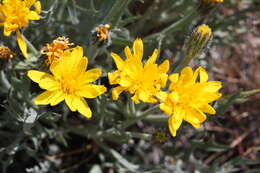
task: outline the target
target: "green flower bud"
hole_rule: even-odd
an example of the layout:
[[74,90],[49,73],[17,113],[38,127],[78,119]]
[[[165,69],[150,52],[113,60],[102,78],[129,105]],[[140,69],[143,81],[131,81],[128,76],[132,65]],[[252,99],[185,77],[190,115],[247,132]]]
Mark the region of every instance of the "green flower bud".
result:
[[200,56],[205,49],[206,48],[207,48],[210,41],[212,40],[213,36],[211,28],[207,25],[203,24],[203,25],[198,26],[192,33],[188,40],[186,42],[185,47],[186,57],[190,57],[188,58],[191,59]]
[[92,39],[93,43],[99,47],[105,45],[107,46],[111,44],[111,41],[109,29],[110,29],[110,25],[107,24],[103,25],[101,24],[92,31]]

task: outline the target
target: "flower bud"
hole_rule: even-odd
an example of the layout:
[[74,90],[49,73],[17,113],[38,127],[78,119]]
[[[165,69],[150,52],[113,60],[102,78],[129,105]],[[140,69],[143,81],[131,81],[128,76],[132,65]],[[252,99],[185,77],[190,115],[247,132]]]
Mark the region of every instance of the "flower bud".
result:
[[110,45],[111,41],[109,29],[110,29],[110,25],[108,24],[104,24],[106,25],[101,24],[92,31],[92,41],[93,41],[95,45],[99,46],[103,46],[105,43],[107,46]]
[[190,58],[191,59],[201,55],[201,54],[208,46],[210,41],[212,40],[213,36],[211,28],[207,25],[203,24],[203,25],[198,26],[192,33],[188,40],[186,41],[185,48],[186,56]]

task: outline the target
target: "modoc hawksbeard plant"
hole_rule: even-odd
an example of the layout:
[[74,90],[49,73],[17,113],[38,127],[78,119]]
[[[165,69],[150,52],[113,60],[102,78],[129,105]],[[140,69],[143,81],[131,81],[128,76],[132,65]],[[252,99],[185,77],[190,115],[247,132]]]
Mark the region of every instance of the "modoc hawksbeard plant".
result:
[[111,52],[111,55],[114,60],[118,70],[114,72],[108,74],[109,81],[111,85],[119,85],[112,90],[112,99],[117,100],[119,96],[123,91],[127,91],[133,95],[132,100],[137,104],[141,101],[150,103],[154,103],[158,101],[155,97],[157,95],[161,88],[164,88],[168,79],[167,73],[169,69],[169,61],[165,60],[162,64],[158,65],[155,62],[158,56],[158,51],[159,50],[155,49],[151,57],[147,60],[145,64],[142,63],[143,53],[143,43],[141,39],[135,39],[133,46],[133,54],[129,47],[125,47],[124,52],[127,60],[123,60],[116,54]]
[[[183,120],[188,121],[194,128],[199,128],[201,123],[203,123],[206,119],[205,113],[211,114],[215,114],[216,112],[212,106],[208,104],[222,97],[219,91],[222,86],[220,81],[208,81],[208,76],[206,71],[201,67],[197,68],[194,74],[190,67],[186,67],[181,71],[180,76],[177,72],[169,76],[171,83],[169,87],[169,93],[163,92],[161,93],[160,98],[162,102],[160,105],[160,108],[165,114],[170,115],[168,122],[169,129],[172,135],[172,136],[176,136],[176,132],[179,128]],[[197,80],[199,76],[199,82]]]
[[47,73],[34,70],[28,71],[28,77],[35,82],[38,83],[41,88],[47,90],[38,96],[36,98],[34,102],[38,105],[49,105],[54,106],[58,104],[64,100],[72,112],[73,111],[77,111],[86,117],[91,119],[92,113],[87,103],[84,98],[94,98],[106,92],[106,88],[102,85],[91,84],[91,82],[95,81],[99,78],[101,74],[101,70],[96,68],[91,70],[85,71],[87,67],[88,63],[88,58],[83,56],[83,48],[79,46],[75,48],[69,49],[64,52],[59,62],[51,63],[50,70],[53,75]]
[[[25,42],[23,38],[22,39],[21,29],[26,26],[28,25],[30,20],[39,20],[40,18],[39,14],[41,13],[41,5],[40,1],[32,0],[3,0],[0,5],[0,25],[4,27],[4,35],[9,37],[11,33],[15,31],[18,44],[25,58],[28,58],[27,51],[27,47]],[[34,6],[34,10],[30,9]]]

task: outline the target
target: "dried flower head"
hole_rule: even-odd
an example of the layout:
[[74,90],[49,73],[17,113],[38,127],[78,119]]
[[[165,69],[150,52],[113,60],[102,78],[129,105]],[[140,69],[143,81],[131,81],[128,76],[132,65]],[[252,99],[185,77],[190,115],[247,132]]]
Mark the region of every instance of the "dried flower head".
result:
[[[27,47],[20,30],[24,27],[28,25],[30,20],[39,20],[40,18],[39,14],[41,13],[41,5],[40,1],[32,0],[3,0],[0,5],[0,25],[4,27],[4,35],[9,37],[12,32],[16,31],[16,35],[18,43],[19,46],[25,58],[28,58],[27,51]],[[34,10],[31,10],[32,7],[34,7]]]
[[[170,116],[168,123],[169,128],[172,136],[176,136],[176,132],[179,128],[183,120],[188,121],[194,128],[199,128],[201,123],[203,123],[206,119],[206,113],[211,114],[215,114],[216,112],[213,107],[208,104],[222,97],[219,91],[222,86],[221,82],[217,81],[208,81],[208,75],[206,71],[201,67],[197,68],[194,73],[190,67],[186,67],[181,71],[180,76],[177,72],[169,76],[171,83],[169,87],[169,93],[165,92],[161,92],[159,96],[161,100],[160,109],[166,114]],[[198,78],[199,76],[199,82]]]
[[74,45],[74,44],[69,42],[69,39],[63,36],[64,37],[59,37],[54,40],[51,44],[47,44],[46,46],[41,49],[41,53],[47,55],[47,58],[45,62],[47,66],[48,66],[54,62],[58,61],[62,56],[65,50],[69,48],[69,47]]
[[0,59],[9,59],[13,58],[16,54],[7,47],[3,46],[0,46]]

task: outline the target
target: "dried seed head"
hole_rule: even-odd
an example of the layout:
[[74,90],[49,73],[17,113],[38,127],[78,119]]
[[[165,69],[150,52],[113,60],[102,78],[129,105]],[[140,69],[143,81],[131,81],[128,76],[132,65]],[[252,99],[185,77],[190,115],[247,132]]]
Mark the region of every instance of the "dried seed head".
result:
[[13,58],[16,54],[7,47],[3,46],[0,46],[0,59],[9,59]]
[[48,59],[45,62],[48,67],[51,64],[55,61],[59,60],[60,58],[63,54],[64,50],[65,50],[71,46],[75,45],[74,44],[69,42],[69,39],[63,36],[64,37],[59,37],[54,40],[51,44],[47,44],[46,46],[41,49],[41,53],[47,55]]

